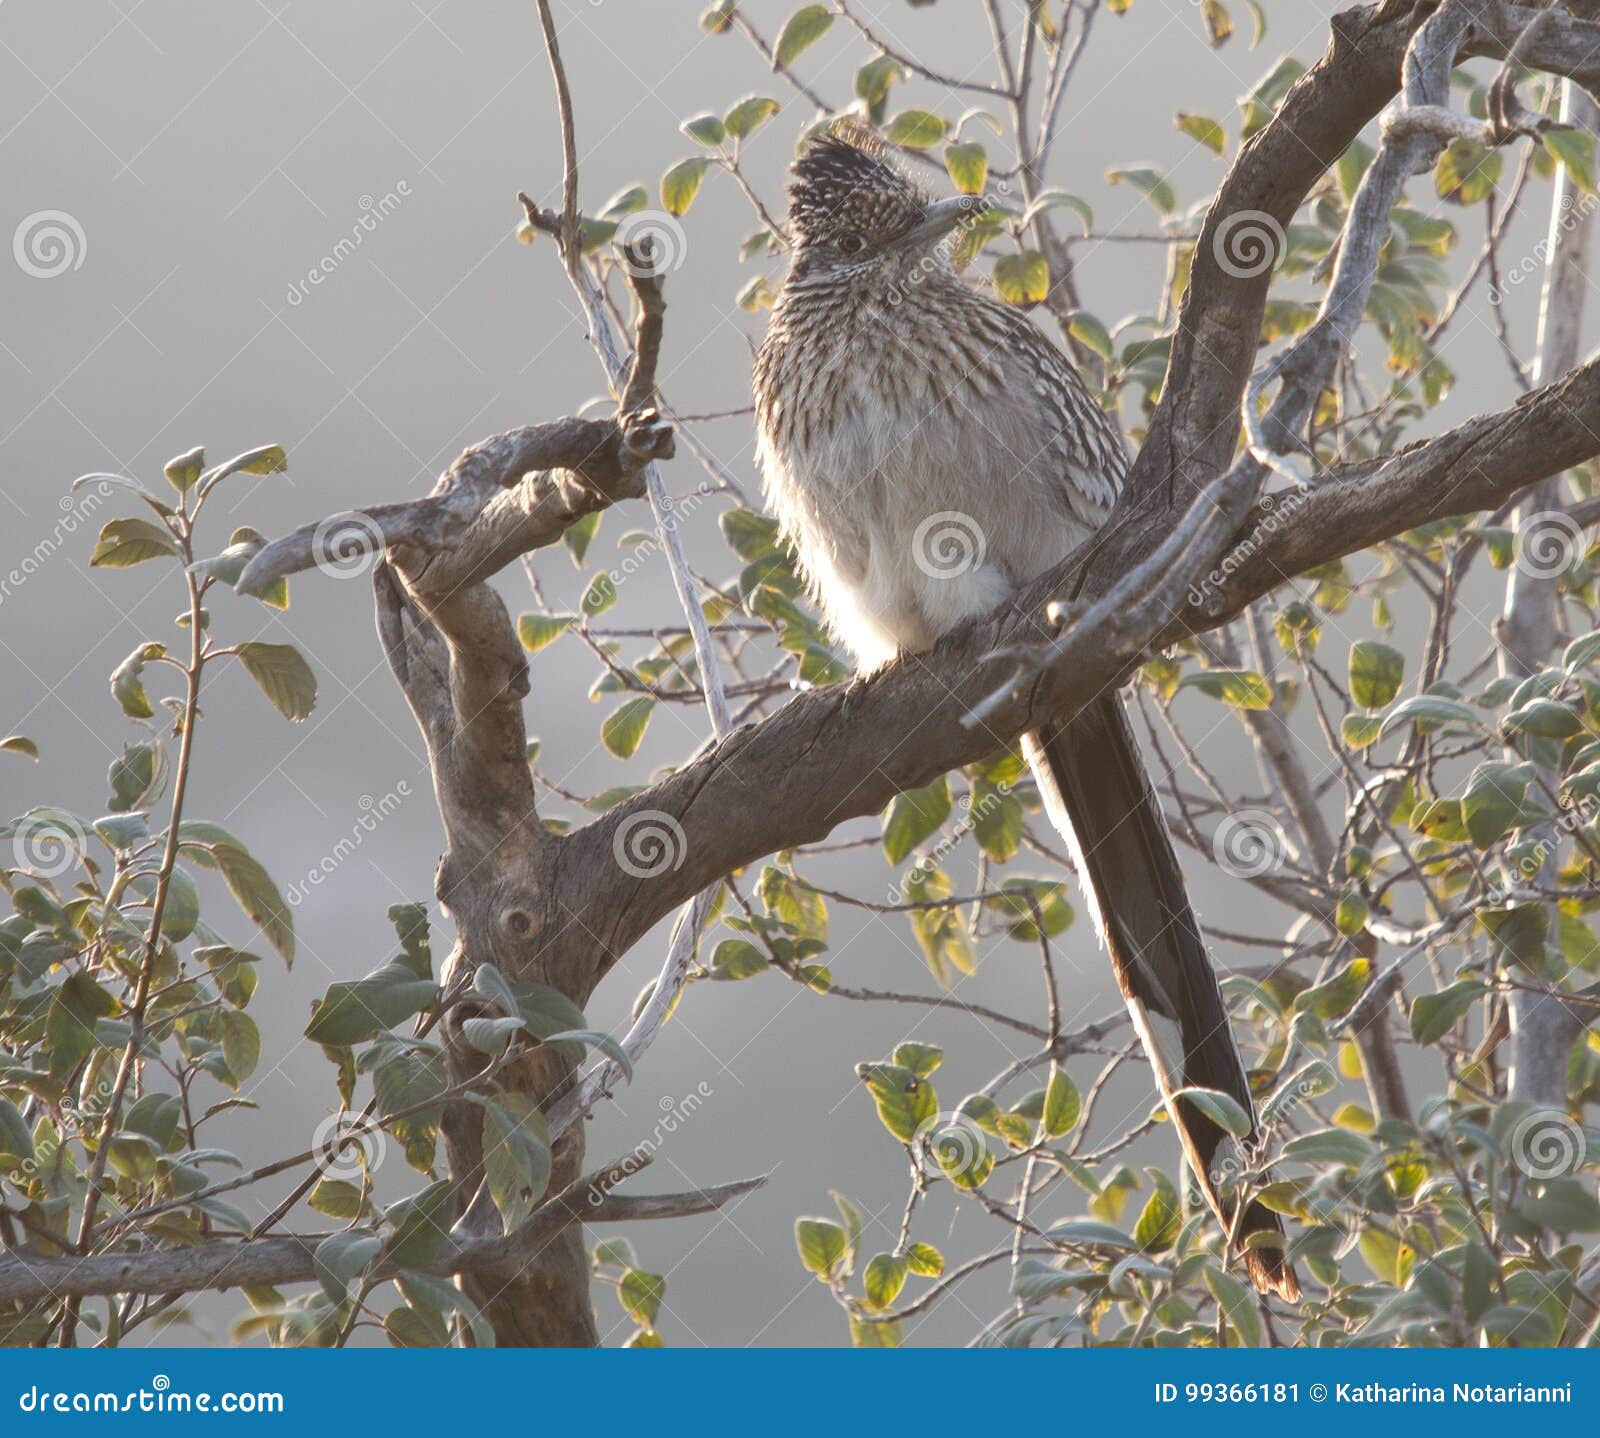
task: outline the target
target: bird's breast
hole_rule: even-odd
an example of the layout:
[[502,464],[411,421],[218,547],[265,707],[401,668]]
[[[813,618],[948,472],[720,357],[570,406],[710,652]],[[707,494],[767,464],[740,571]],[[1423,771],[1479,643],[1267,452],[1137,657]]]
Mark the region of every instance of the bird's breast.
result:
[[1058,561],[1085,533],[1061,499],[1059,439],[1024,385],[1009,382],[1005,349],[949,329],[911,304],[875,299],[832,312],[777,316],[757,368],[758,450],[766,492],[831,627],[868,668],[903,650],[926,648],[955,624],[996,608],[1018,585]]

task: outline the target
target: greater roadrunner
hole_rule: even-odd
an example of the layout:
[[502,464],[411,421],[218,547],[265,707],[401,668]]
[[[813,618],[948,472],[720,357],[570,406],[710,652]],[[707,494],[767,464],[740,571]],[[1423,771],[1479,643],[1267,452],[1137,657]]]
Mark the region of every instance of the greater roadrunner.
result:
[[[983,202],[967,196],[931,201],[869,142],[831,134],[810,144],[792,166],[789,194],[793,259],[755,367],[758,449],[766,490],[830,627],[866,671],[928,646],[964,620],[991,612],[1073,549],[1104,521],[1119,493],[1128,463],[1120,432],[1064,355],[1017,309],[972,289],[955,274],[946,254],[953,230]],[[1049,814],[1069,844],[1117,979],[1199,1185],[1258,1288],[1298,1296],[1278,1217],[1256,1201],[1238,1216],[1229,1181],[1238,1168],[1237,1140],[1178,1090],[1195,1087],[1222,1091],[1255,1120],[1250,1088],[1164,821],[1116,693],[1095,696],[1070,723],[1023,736],[1024,748]]]

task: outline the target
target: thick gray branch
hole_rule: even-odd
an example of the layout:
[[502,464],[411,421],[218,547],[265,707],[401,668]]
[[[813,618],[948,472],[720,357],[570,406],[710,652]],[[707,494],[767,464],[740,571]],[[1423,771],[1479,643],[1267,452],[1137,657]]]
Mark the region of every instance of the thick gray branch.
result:
[[[0,1302],[28,1303],[71,1296],[184,1293],[258,1285],[288,1284],[315,1280],[314,1252],[327,1235],[296,1235],[239,1242],[220,1240],[181,1249],[84,1257],[28,1257],[12,1254],[0,1259]],[[628,1222],[689,1216],[716,1210],[766,1184],[765,1175],[692,1193],[630,1197],[608,1193],[598,1176],[578,1183],[539,1209],[515,1235],[450,1241],[433,1259],[410,1267],[445,1277],[485,1269],[521,1268],[537,1261],[543,1248],[553,1236],[575,1223]],[[391,1278],[401,1270],[393,1260],[381,1257],[367,1275],[374,1279]]]

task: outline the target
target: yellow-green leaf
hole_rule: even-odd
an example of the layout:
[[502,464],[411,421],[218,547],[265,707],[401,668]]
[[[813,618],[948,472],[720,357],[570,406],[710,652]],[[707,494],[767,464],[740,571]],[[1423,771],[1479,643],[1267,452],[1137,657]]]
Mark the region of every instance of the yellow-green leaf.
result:
[[1009,303],[1025,307],[1034,305],[1044,300],[1048,294],[1050,279],[1048,265],[1042,253],[1030,250],[1016,255],[1005,256],[996,263],[994,273],[995,288],[1000,297]]
[[824,35],[833,24],[833,14],[822,4],[808,4],[795,11],[784,24],[774,48],[774,67],[779,70],[790,66],[795,59]]
[[672,166],[662,177],[660,191],[663,204],[672,215],[680,217],[686,213],[694,201],[704,176],[711,163],[709,157],[695,156],[683,160]]

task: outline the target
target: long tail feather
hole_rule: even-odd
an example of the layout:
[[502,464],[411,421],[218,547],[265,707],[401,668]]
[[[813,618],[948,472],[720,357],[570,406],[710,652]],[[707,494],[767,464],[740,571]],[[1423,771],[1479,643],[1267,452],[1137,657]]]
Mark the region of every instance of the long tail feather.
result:
[[1216,1181],[1237,1141],[1187,1099],[1173,1097],[1184,1086],[1218,1090],[1232,1097],[1255,1121],[1253,1100],[1214,971],[1202,942],[1169,834],[1118,696],[1113,694],[1092,703],[1068,724],[1023,736],[1023,745],[1051,818],[1069,845],[1123,995],[1200,1188],[1225,1230],[1233,1234],[1252,1284],[1290,1300],[1300,1296],[1297,1278],[1285,1255],[1283,1228],[1277,1215],[1253,1200],[1238,1217]]

